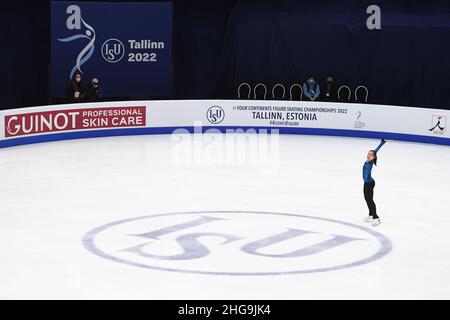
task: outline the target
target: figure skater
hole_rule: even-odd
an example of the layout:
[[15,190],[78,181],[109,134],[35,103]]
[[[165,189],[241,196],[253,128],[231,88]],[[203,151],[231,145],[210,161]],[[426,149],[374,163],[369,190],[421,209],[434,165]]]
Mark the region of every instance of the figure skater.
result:
[[375,183],[375,180],[371,177],[371,173],[373,165],[377,165],[377,153],[384,144],[385,144],[386,140],[382,138],[381,142],[375,150],[370,150],[367,155],[367,161],[365,162],[363,167],[364,193],[365,200],[369,209],[369,216],[364,219],[365,222],[371,223],[375,227],[381,223],[380,219],[376,212],[376,207],[375,203],[373,199]]

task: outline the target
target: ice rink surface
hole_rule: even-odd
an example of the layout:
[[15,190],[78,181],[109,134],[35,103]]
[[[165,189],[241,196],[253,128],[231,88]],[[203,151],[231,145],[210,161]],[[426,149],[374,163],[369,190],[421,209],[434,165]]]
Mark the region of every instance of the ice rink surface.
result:
[[375,198],[382,224],[375,228],[362,221],[368,212],[362,193],[362,166],[368,150],[376,147],[379,141],[368,139],[285,135],[272,147],[272,157],[239,163],[233,155],[221,162],[231,152],[223,145],[224,153],[217,155],[217,150],[201,148],[189,159],[172,136],[137,136],[65,141],[25,146],[0,150],[0,299],[41,298],[82,299],[86,298],[165,299],[395,299],[401,298],[450,299],[450,147],[390,141],[381,149],[377,166],[372,173],[376,181]]

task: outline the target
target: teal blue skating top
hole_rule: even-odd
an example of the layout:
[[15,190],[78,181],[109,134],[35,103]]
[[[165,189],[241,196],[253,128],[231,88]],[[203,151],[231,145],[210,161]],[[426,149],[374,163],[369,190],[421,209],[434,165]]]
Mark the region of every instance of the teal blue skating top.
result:
[[[364,163],[363,170],[363,179],[365,183],[370,183],[374,180],[373,179],[371,176],[372,169],[373,165],[373,162],[369,161],[367,161]],[[378,152],[385,143],[386,141],[383,139],[375,150],[375,152]]]

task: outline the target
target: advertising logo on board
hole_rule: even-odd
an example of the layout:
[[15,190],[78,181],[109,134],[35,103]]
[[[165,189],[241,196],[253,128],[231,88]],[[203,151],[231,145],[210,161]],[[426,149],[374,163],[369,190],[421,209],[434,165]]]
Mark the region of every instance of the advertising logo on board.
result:
[[5,133],[6,138],[36,134],[75,130],[111,128],[142,127],[146,125],[146,106],[126,106],[124,107],[114,107],[96,108],[76,109],[60,110],[18,114],[6,115],[4,119]]
[[207,111],[207,118],[209,122],[213,124],[217,124],[221,123],[224,119],[225,117],[225,113],[223,109],[221,107],[217,106],[211,106]]
[[[84,73],[81,66],[87,62],[93,55],[95,50],[96,34],[95,29],[84,20],[82,16],[82,12],[80,6],[72,4],[68,6],[66,10],[67,16],[66,23],[66,27],[69,32],[77,32],[66,37],[57,39],[57,42],[68,43],[82,39],[88,40],[86,44],[82,47],[76,58],[75,65],[70,69],[69,78],[71,80],[76,72]],[[164,50],[166,45],[164,41],[155,41],[144,39],[145,40],[125,39],[126,42],[129,46],[128,50],[130,51],[128,62],[132,62],[136,63],[143,62],[157,62],[157,54],[154,52],[145,52],[149,50]],[[126,49],[123,41],[115,38],[110,38],[103,42],[101,49],[101,54],[104,60],[109,63],[116,63],[122,60],[125,54]]]
[[446,132],[447,118],[446,116],[438,115],[433,115],[432,117],[432,121],[431,128],[430,127],[429,131],[436,134],[443,134]]
[[356,119],[354,125],[355,128],[360,129],[365,127],[366,126],[365,121],[364,123],[361,119],[362,115],[362,112],[360,111],[358,111],[356,115]]
[[51,1],[51,79],[51,96],[57,98],[65,97],[69,83],[77,73],[82,74],[82,80],[85,84],[90,82],[93,78],[101,79],[101,85],[104,96],[120,97],[125,96],[149,96],[166,97],[170,95],[172,68],[172,17],[173,5],[169,2],[113,2],[109,3],[101,2]]

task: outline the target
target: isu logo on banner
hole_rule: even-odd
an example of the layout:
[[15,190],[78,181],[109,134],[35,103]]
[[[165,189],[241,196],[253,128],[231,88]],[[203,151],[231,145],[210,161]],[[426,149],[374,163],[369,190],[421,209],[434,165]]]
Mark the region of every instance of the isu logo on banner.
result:
[[12,137],[43,133],[57,132],[61,131],[76,130],[127,127],[141,127],[146,125],[146,106],[140,106],[138,107],[116,107],[98,108],[61,110],[31,113],[11,115],[5,116],[5,137]]

